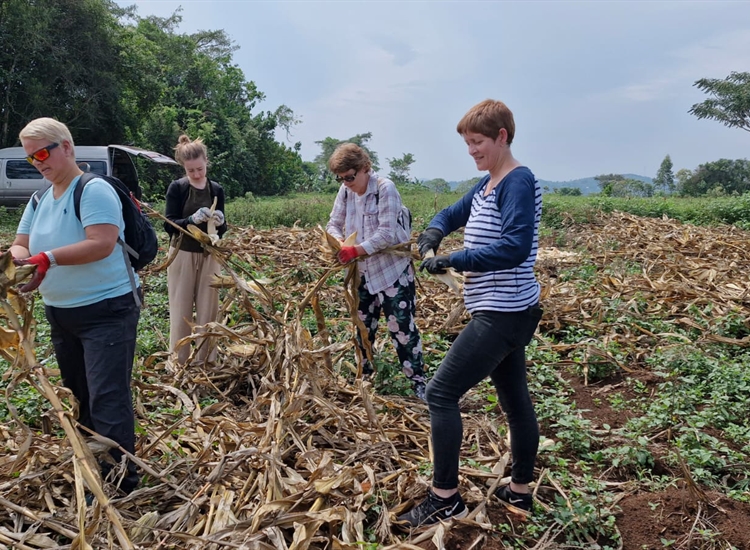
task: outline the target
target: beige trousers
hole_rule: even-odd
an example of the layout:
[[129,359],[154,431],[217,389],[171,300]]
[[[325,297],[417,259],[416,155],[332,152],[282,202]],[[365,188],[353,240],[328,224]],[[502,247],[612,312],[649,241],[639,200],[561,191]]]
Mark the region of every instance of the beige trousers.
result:
[[[170,352],[176,352],[178,364],[184,365],[190,356],[191,350],[189,343],[177,347],[178,341],[192,333],[190,324],[203,325],[216,321],[219,301],[218,289],[210,287],[212,276],[220,273],[220,266],[213,256],[180,250],[167,270],[170,323]],[[212,338],[196,338],[195,345],[199,347],[193,362],[200,363],[206,361],[215,362],[217,353],[215,343]],[[195,320],[193,313],[195,307]]]

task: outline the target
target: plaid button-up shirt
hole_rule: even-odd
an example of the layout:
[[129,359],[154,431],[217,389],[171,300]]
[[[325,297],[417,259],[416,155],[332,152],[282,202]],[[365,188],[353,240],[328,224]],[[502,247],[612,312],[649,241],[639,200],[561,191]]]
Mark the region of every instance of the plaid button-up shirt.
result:
[[367,188],[361,197],[342,184],[337,195],[326,229],[331,235],[342,241],[356,230],[356,244],[361,245],[369,256],[358,263],[359,271],[365,278],[365,286],[371,294],[381,292],[395,284],[410,262],[409,258],[391,254],[377,252],[400,243],[408,242],[411,238],[398,222],[402,204],[400,194],[391,180],[378,177],[377,173],[371,172]]

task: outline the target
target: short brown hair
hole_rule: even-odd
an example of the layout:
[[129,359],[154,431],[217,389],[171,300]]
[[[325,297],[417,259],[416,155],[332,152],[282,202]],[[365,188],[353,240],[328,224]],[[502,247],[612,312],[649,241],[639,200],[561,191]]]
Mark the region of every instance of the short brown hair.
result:
[[505,128],[507,132],[507,144],[510,145],[513,140],[515,132],[515,125],[513,115],[510,109],[502,101],[487,99],[472,107],[463,117],[457,125],[457,132],[462,135],[470,132],[482,134],[494,140],[498,137],[500,129]]
[[329,170],[335,174],[341,174],[352,169],[358,172],[361,171],[368,172],[372,165],[370,158],[366,151],[359,146],[353,143],[348,142],[339,145],[335,150],[329,159],[328,164]]
[[181,135],[175,148],[175,160],[182,165],[186,161],[201,158],[208,160],[207,148],[200,137],[192,141],[188,136],[183,134]]

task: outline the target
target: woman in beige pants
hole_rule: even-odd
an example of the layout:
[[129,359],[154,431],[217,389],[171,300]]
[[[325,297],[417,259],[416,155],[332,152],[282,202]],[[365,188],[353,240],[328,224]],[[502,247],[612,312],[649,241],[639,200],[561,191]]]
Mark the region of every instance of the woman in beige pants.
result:
[[[216,320],[218,309],[218,290],[210,286],[212,276],[219,273],[219,265],[211,255],[205,252],[198,241],[176,230],[171,224],[165,223],[165,229],[171,238],[170,255],[174,247],[179,246],[179,251],[167,271],[170,318],[170,352],[176,353],[177,362],[183,366],[191,356],[191,346],[186,344],[178,346],[178,342],[193,332],[192,324],[201,326]],[[166,196],[165,217],[185,230],[190,223],[207,232],[207,223],[213,216],[220,238],[227,229],[224,214],[224,192],[221,186],[207,178],[208,157],[206,145],[199,139],[192,141],[182,134],[175,149],[175,158],[185,169],[186,177],[174,181],[169,185]],[[199,339],[194,342],[197,348],[194,357],[194,363],[215,362],[216,349],[210,339]],[[217,202],[214,212],[209,211],[215,198]]]

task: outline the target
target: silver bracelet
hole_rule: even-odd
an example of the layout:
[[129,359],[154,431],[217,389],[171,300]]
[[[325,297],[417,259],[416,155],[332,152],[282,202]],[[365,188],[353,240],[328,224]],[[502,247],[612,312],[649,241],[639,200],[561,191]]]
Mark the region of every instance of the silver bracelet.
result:
[[43,253],[48,257],[50,264],[50,268],[57,267],[58,265],[54,256],[51,251],[47,251]]

